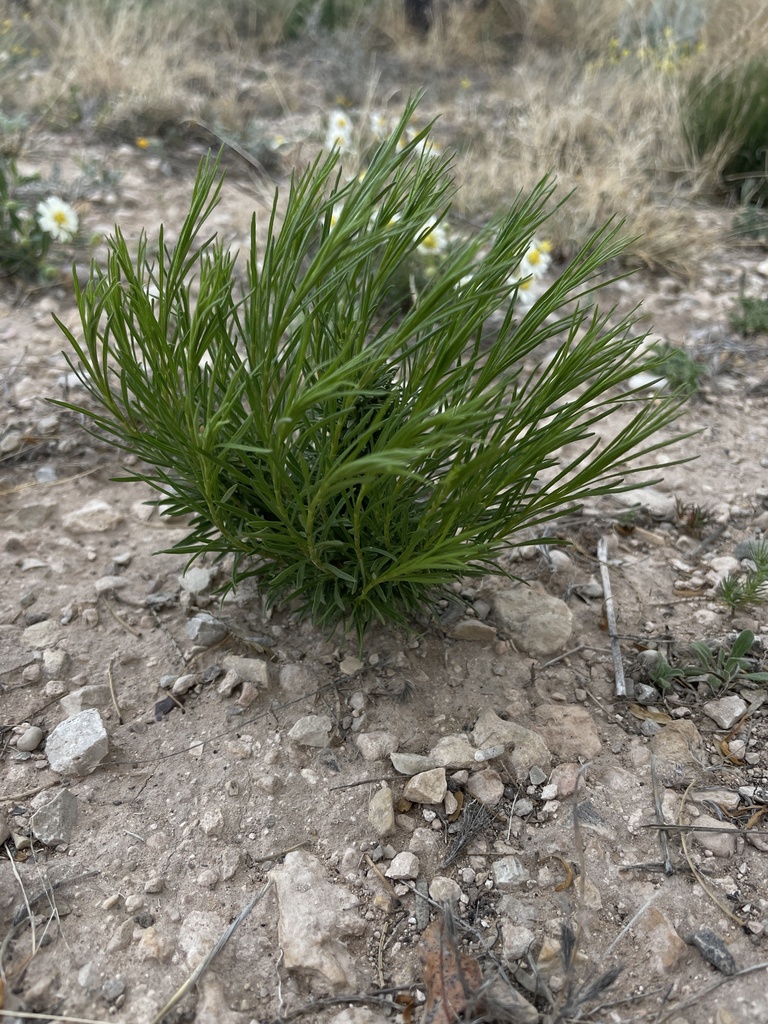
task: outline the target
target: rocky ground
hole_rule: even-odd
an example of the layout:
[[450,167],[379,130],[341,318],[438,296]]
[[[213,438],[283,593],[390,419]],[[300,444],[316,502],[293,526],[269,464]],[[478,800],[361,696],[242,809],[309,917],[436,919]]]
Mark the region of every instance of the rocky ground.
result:
[[[3,495],[0,529],[0,697],[2,732],[0,935],[6,1010],[102,1020],[153,1022],[242,911],[254,904],[212,963],[163,1020],[231,1024],[303,1018],[323,1024],[374,1024],[395,1019],[445,1024],[455,1020],[571,1021],[745,1024],[767,1020],[768,854],[765,690],[738,679],[719,691],[698,680],[663,697],[643,684],[644,650],[658,650],[691,665],[690,641],[727,642],[744,628],[756,633],[752,667],[765,669],[768,618],[764,605],[734,615],[713,597],[717,579],[740,567],[741,544],[768,532],[768,360],[764,337],[745,343],[727,324],[740,281],[750,295],[765,289],[757,251],[734,258],[724,249],[692,287],[644,273],[613,287],[604,302],[643,306],[656,333],[706,363],[706,377],[674,430],[700,432],[659,457],[660,480],[651,490],[600,501],[557,526],[570,548],[533,549],[509,566],[529,587],[490,577],[462,588],[437,627],[372,631],[361,656],[351,638],[327,638],[284,611],[263,617],[258,595],[245,590],[219,603],[217,568],[157,553],[183,534],[183,523],[156,518],[141,486],[112,483],[121,460],[47,400],[71,393],[54,313],[75,330],[77,318],[70,290],[0,291]],[[109,230],[116,220],[133,239],[141,227],[181,220],[197,155],[182,165],[125,146],[111,154],[123,176],[80,207],[88,233]],[[263,202],[264,187],[234,173],[212,224],[233,245],[247,244],[247,210]],[[630,697],[617,696],[596,550],[604,534]],[[53,155],[53,140],[40,139],[38,159]],[[694,505],[710,513],[704,525],[692,522]],[[697,460],[670,466],[678,453]]]

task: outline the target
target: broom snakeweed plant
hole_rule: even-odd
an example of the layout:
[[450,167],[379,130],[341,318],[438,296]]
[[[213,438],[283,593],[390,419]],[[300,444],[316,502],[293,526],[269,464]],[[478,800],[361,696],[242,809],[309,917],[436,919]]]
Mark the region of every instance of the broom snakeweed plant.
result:
[[[674,418],[681,400],[626,391],[626,381],[648,365],[630,316],[615,320],[592,302],[601,268],[624,251],[617,225],[601,228],[548,290],[520,317],[514,308],[518,288],[508,278],[547,219],[554,184],[546,178],[477,236],[451,250],[425,289],[405,312],[386,301],[395,272],[446,213],[453,188],[449,158],[430,156],[422,144],[428,129],[397,147],[416,103],[411,100],[395,132],[376,150],[364,177],[343,183],[337,151],[322,156],[292,180],[281,225],[275,200],[262,250],[253,217],[245,287],[238,289],[234,255],[201,232],[220,195],[217,162],[209,157],[200,165],[188,213],[175,245],[167,245],[161,226],[155,259],[143,234],[134,259],[119,228],[110,240],[106,268],[93,267],[86,287],[75,286],[82,328],[79,339],[59,321],[71,347],[68,360],[92,401],[58,403],[83,415],[90,431],[142,460],[119,479],[149,483],[162,514],[191,516],[189,534],[170,550],[194,558],[206,554],[232,559],[231,586],[253,576],[268,603],[290,598],[322,628],[354,625],[360,640],[373,621],[403,622],[430,602],[439,587],[463,577],[503,572],[496,560],[522,528],[539,528],[586,498],[634,486],[643,457],[671,442],[657,433]],[[606,442],[593,429],[614,411],[632,415]],[[554,356],[523,368],[550,339],[561,339]],[[502,321],[490,346],[483,329],[493,313]]]

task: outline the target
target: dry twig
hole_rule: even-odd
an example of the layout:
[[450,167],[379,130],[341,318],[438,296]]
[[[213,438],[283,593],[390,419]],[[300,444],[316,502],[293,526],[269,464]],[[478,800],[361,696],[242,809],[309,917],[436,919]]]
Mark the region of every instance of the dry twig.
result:
[[601,581],[604,594],[604,605],[609,635],[615,675],[615,696],[620,697],[626,696],[626,685],[616,622],[615,610],[608,568],[608,535],[603,535],[598,542],[597,551],[600,569]]

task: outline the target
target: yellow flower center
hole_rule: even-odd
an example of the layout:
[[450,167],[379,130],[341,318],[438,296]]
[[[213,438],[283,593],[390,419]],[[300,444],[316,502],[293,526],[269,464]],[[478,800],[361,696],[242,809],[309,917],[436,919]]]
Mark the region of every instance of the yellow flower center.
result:
[[53,220],[60,226],[67,226],[67,215],[65,211],[61,210],[58,210],[53,213]]
[[533,265],[538,264],[541,260],[541,255],[540,251],[536,249],[532,249],[528,254],[527,258],[529,263]]

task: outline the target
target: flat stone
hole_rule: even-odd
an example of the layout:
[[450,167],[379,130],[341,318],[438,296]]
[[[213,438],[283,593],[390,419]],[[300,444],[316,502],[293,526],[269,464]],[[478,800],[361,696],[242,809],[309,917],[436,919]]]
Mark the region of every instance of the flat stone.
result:
[[640,947],[645,950],[653,973],[666,976],[675,966],[680,958],[686,951],[686,945],[665,915],[655,907],[649,907],[634,925],[634,934]]
[[59,774],[76,776],[85,775],[93,771],[108,753],[108,736],[99,712],[94,709],[87,709],[72,717],[67,718],[52,731],[47,739],[45,751],[51,769]]
[[418,877],[420,866],[419,857],[410,851],[404,851],[397,854],[393,860],[385,873],[386,877],[398,880],[408,879],[413,880]]
[[501,718],[492,709],[486,709],[480,715],[471,734],[472,741],[477,748],[484,749],[497,745],[504,745],[507,749],[503,759],[518,780],[526,779],[529,772],[534,765],[546,770],[551,766],[552,756],[546,742],[538,732]]
[[665,725],[660,732],[653,736],[650,741],[651,752],[655,757],[660,780],[666,785],[673,786],[690,783],[698,780],[700,772],[699,766],[703,756],[703,741],[695,725],[688,720],[680,720]]
[[347,656],[340,662],[339,669],[343,674],[351,676],[355,675],[362,671],[365,667],[364,663],[356,657],[351,656]]
[[54,797],[35,811],[30,820],[30,827],[38,840],[48,846],[57,846],[61,844],[71,842],[78,816],[78,804],[76,796],[68,789],[64,788],[58,790]]
[[43,730],[37,726],[29,726],[19,737],[16,743],[17,750],[24,752],[31,752],[38,748],[44,737]]
[[508,919],[503,919],[502,925],[503,956],[506,961],[515,961],[524,957],[535,940],[535,933],[525,925],[517,924]]
[[261,659],[228,654],[222,660],[222,666],[226,672],[234,671],[239,676],[240,680],[250,682],[261,688],[267,689],[269,685],[268,666],[266,661]]
[[395,818],[392,792],[390,788],[385,786],[374,793],[369,803],[368,814],[369,822],[377,837],[383,838],[395,833]]
[[706,702],[702,707],[703,712],[722,729],[729,730],[743,717],[747,710],[747,704],[743,699],[735,695],[729,695],[722,698]]
[[456,881],[449,877],[437,875],[433,878],[429,886],[429,894],[432,900],[440,904],[458,902],[462,892],[461,888]]
[[88,684],[72,691],[61,698],[59,703],[66,715],[70,718],[89,708],[106,707],[111,703],[111,694],[108,684]]
[[59,507],[53,503],[32,503],[13,510],[2,519],[2,530],[16,530],[24,532],[40,528],[54,511]]
[[504,793],[504,785],[498,772],[492,769],[488,769],[472,775],[467,783],[467,790],[477,801],[489,807],[495,807],[501,800]]
[[343,941],[348,935],[361,935],[365,929],[365,922],[355,911],[359,902],[357,897],[342,885],[329,883],[326,879],[324,866],[320,860],[303,850],[287,853],[282,865],[275,867],[270,873],[276,889],[278,906],[278,942],[283,951],[283,967],[290,972],[305,976],[316,994],[330,994],[342,991],[359,991],[362,984],[352,955]]
[[455,624],[446,635],[450,638],[459,640],[491,643],[497,639],[497,632],[496,628],[489,624],[471,618],[462,620]]
[[413,776],[430,770],[438,767],[432,758],[427,756],[408,753],[396,753],[394,752],[390,754],[390,759],[396,771],[404,775]]
[[535,718],[548,747],[558,757],[569,761],[579,758],[591,759],[601,752],[602,746],[594,720],[586,709],[575,705],[544,704],[535,708]]
[[80,508],[69,513],[63,517],[63,527],[74,534],[97,532],[105,532],[115,528],[124,520],[121,513],[107,502],[100,499],[94,499]]
[[474,767],[475,763],[475,749],[464,734],[443,736],[432,748],[427,756],[432,759],[437,767],[453,768],[458,769]]
[[519,858],[513,855],[510,855],[494,859],[492,867],[495,885],[500,889],[511,888],[520,885],[529,879],[530,875]]
[[68,652],[60,647],[50,647],[43,650],[43,668],[48,679],[63,679],[70,673],[72,666],[72,660]]
[[354,741],[364,760],[369,762],[382,760],[398,749],[399,742],[398,737],[393,733],[386,731],[373,731],[371,732],[357,734]]
[[187,621],[185,628],[188,637],[195,643],[203,647],[211,646],[223,640],[229,633],[228,627],[209,613],[200,613]]
[[446,773],[444,768],[436,768],[412,776],[405,785],[403,789],[403,796],[408,800],[414,803],[427,804],[437,804],[443,802],[447,789]]
[[94,589],[97,595],[106,594],[115,591],[124,589],[128,586],[129,581],[126,577],[117,575],[106,575],[94,581]]
[[572,614],[565,602],[531,587],[522,586],[499,592],[494,598],[494,609],[498,623],[509,636],[518,650],[534,657],[550,655],[560,651],[570,637],[572,629]]
[[327,746],[333,729],[333,722],[329,716],[321,715],[308,715],[299,719],[290,730],[287,735],[290,740],[298,745],[323,748]]
[[706,814],[700,814],[693,823],[697,826],[718,829],[712,832],[695,831],[692,835],[698,845],[707,850],[717,857],[729,857],[737,852],[737,830],[735,825]]
[[61,628],[55,620],[48,619],[29,626],[23,630],[21,639],[24,646],[31,649],[41,650],[52,647],[61,640],[63,633]]

